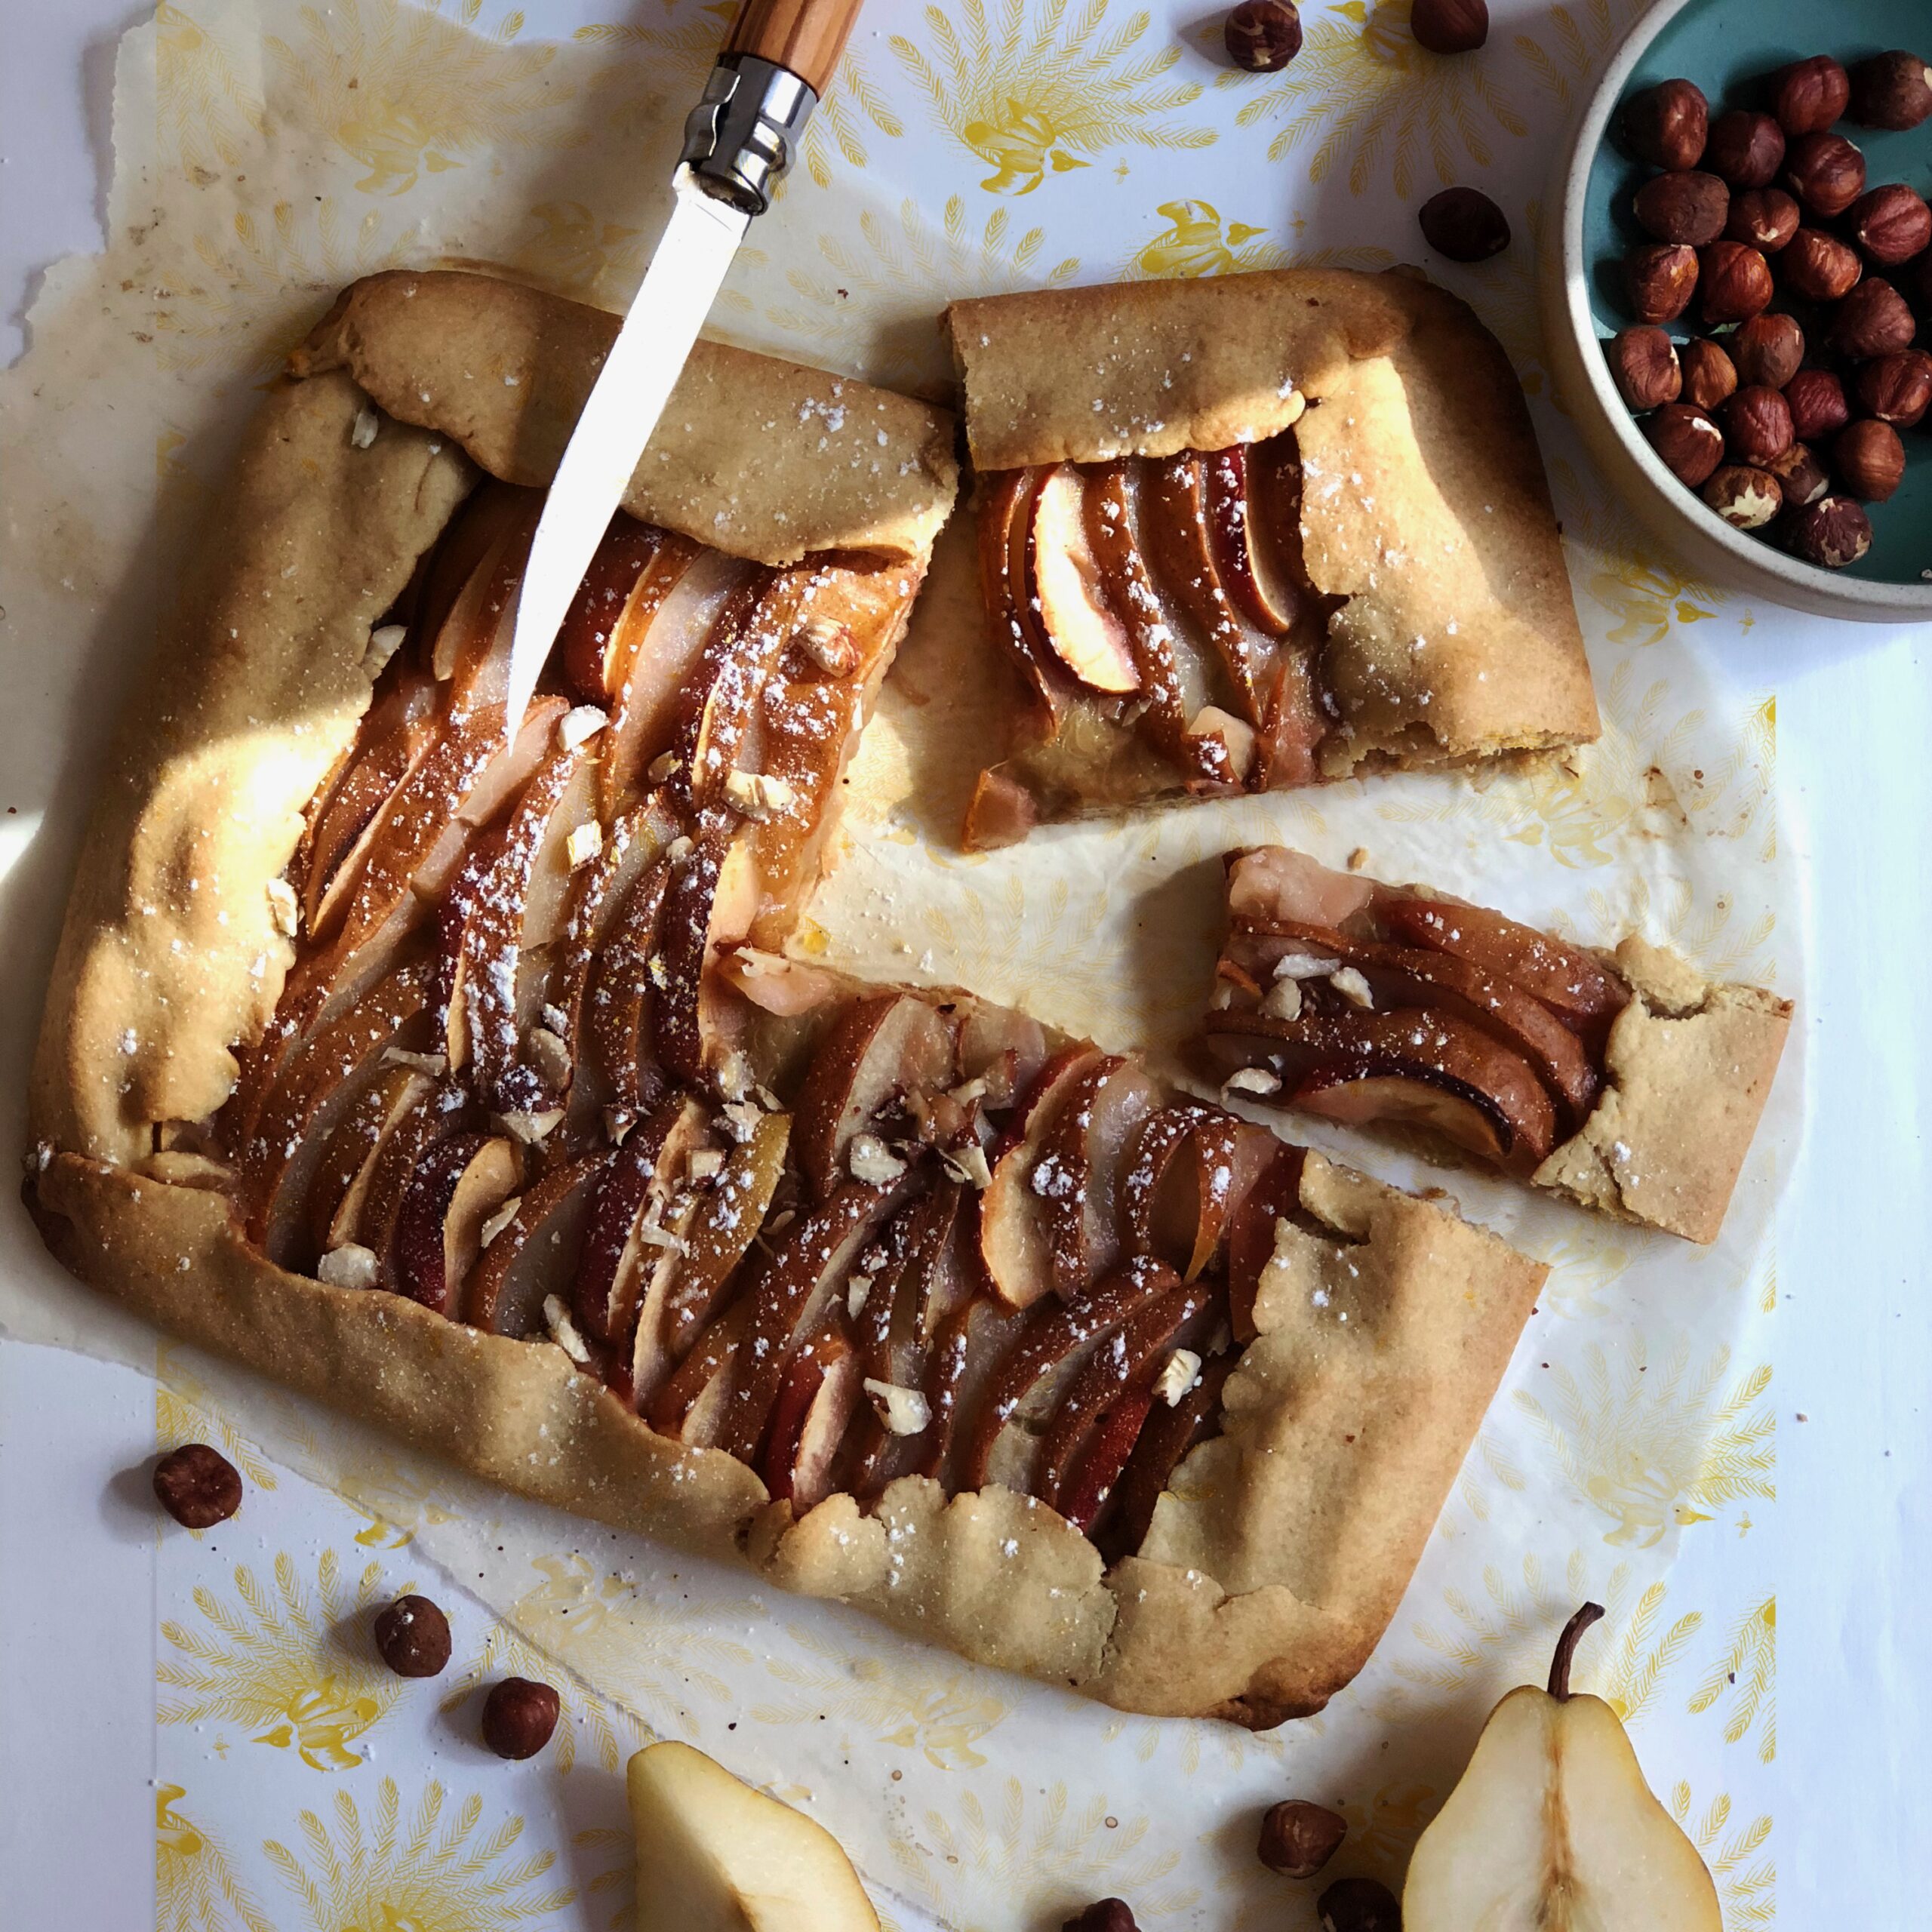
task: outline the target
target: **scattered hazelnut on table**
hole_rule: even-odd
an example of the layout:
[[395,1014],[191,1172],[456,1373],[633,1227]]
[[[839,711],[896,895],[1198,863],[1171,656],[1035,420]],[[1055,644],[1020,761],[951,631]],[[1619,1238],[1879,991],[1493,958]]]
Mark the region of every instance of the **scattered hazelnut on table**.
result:
[[1483,46],[1488,35],[1490,20],[1487,0],[1414,0],[1411,17],[1411,32],[1417,42],[1426,50],[1440,55],[1456,55],[1475,51]]
[[451,1636],[445,1615],[433,1601],[417,1594],[409,1594],[399,1597],[377,1614],[374,1623],[374,1638],[378,1653],[392,1673],[407,1678],[437,1676],[447,1665],[451,1654]]
[[1761,467],[1783,452],[1794,441],[1792,414],[1783,396],[1776,389],[1757,384],[1742,386],[1723,406],[1720,418],[1727,450],[1737,462]]
[[1618,122],[1620,143],[1635,158],[1652,165],[1673,171],[1694,168],[1701,158],[1708,140],[1709,105],[1704,94],[1687,79],[1668,79],[1632,97],[1624,106]]
[[1275,72],[1285,67],[1302,50],[1304,33],[1297,7],[1287,0],[1243,0],[1226,15],[1223,35],[1229,57],[1238,66],[1253,72]]
[[1662,405],[1644,420],[1643,431],[1660,458],[1678,481],[1693,488],[1700,488],[1718,466],[1724,452],[1724,438],[1716,423],[1705,411],[1679,401]]
[[1803,134],[1791,143],[1786,157],[1784,181],[1808,211],[1830,218],[1841,214],[1863,192],[1866,184],[1866,165],[1863,153],[1846,138],[1826,131]]
[[1835,301],[1845,296],[1860,280],[1863,268],[1855,251],[1844,242],[1819,229],[1801,226],[1780,257],[1780,272],[1796,294],[1814,301]]
[[1063,1932],[1137,1932],[1137,1923],[1130,1908],[1121,1900],[1109,1897],[1096,1902],[1063,1922]]
[[1897,432],[1887,423],[1868,419],[1851,423],[1839,434],[1832,447],[1833,465],[1847,491],[1867,501],[1885,501],[1896,491],[1905,473],[1905,452]]
[[1682,399],[1706,413],[1713,413],[1735,392],[1739,385],[1738,372],[1728,352],[1720,344],[1705,338],[1695,338],[1683,345],[1678,355],[1683,375]]
[[1810,448],[1802,441],[1795,441],[1783,454],[1764,466],[1767,472],[1778,481],[1786,509],[1791,509],[1815,503],[1829,492],[1829,474]]
[[1659,325],[1677,318],[1687,307],[1697,287],[1700,270],[1697,251],[1683,245],[1656,243],[1641,245],[1626,257],[1625,270],[1632,309],[1641,321]]
[[1893,183],[1870,190],[1852,205],[1847,215],[1853,239],[1869,258],[1883,266],[1897,266],[1914,258],[1932,244],[1932,209],[1918,194],[1904,183]]
[[1677,350],[1662,328],[1641,325],[1622,331],[1608,345],[1608,357],[1613,378],[1626,404],[1634,412],[1641,414],[1678,398],[1682,387],[1682,374]]
[[1835,434],[1850,419],[1850,409],[1842,384],[1835,374],[1820,369],[1801,369],[1785,385],[1784,396],[1792,415],[1795,436],[1801,441],[1816,443]]
[[1732,195],[1725,230],[1727,238],[1753,246],[1767,255],[1778,252],[1789,244],[1801,225],[1801,213],[1795,200],[1783,190],[1772,187],[1745,190]]
[[234,1516],[238,1509],[243,1494],[242,1479],[233,1464],[218,1451],[205,1443],[192,1443],[178,1447],[161,1457],[152,1477],[154,1491],[161,1504],[176,1521],[191,1530],[208,1529]]
[[1701,315],[1706,325],[1717,325],[1746,320],[1767,308],[1775,291],[1773,279],[1767,260],[1753,248],[1727,239],[1718,239],[1700,251],[1699,281]]
[[483,1706],[481,1727],[484,1742],[497,1756],[512,1760],[528,1759],[543,1749],[553,1734],[559,1716],[560,1701],[558,1692],[549,1685],[517,1676],[499,1681],[491,1690]]
[[1263,1815],[1257,1853],[1262,1863],[1285,1876],[1299,1880],[1312,1877],[1326,1864],[1346,1835],[1346,1822],[1334,1812],[1306,1800],[1291,1800],[1274,1804]]
[[1508,247],[1512,236],[1507,219],[1497,204],[1479,189],[1456,186],[1441,191],[1425,202],[1418,212],[1418,221],[1426,240],[1432,248],[1454,261],[1471,263],[1491,257]]
[[1932,115],[1932,66],[1919,56],[1901,49],[1877,54],[1856,63],[1850,71],[1849,118],[1862,125],[1884,130],[1903,131],[1916,128]]
[[1860,361],[1909,348],[1915,337],[1917,325],[1910,308],[1890,281],[1878,278],[1866,278],[1844,297],[1826,328],[1826,344],[1838,353]]
[[1377,1880],[1363,1876],[1342,1879],[1324,1890],[1318,1902],[1318,1915],[1324,1932],[1400,1932],[1401,1921],[1399,1903],[1388,1888]]
[[1755,529],[1770,521],[1783,507],[1783,489],[1777,477],[1767,469],[1740,464],[1722,466],[1708,479],[1701,492],[1704,502],[1725,521],[1740,529]]
[[1719,115],[1711,125],[1703,160],[1704,167],[1735,189],[1760,189],[1774,181],[1786,155],[1786,142],[1783,132],[1770,115],[1735,109]]
[[1658,174],[1644,183],[1633,196],[1632,207],[1636,219],[1646,232],[1657,240],[1701,248],[1718,239],[1725,231],[1730,194],[1724,181],[1715,174],[1694,170]]
[[1856,374],[1855,385],[1861,403],[1873,417],[1898,427],[1915,427],[1932,407],[1932,355],[1921,349],[1910,349],[1882,355],[1863,365]]
[[1779,529],[1789,549],[1803,560],[1826,568],[1842,568],[1860,559],[1869,549],[1872,534],[1869,518],[1860,504],[1847,495],[1829,494],[1782,518]]
[[1828,129],[1844,114],[1850,95],[1850,82],[1845,68],[1835,59],[1820,55],[1789,64],[1772,76],[1771,101],[1773,115],[1787,136],[1794,137]]
[[1795,317],[1780,312],[1761,314],[1743,323],[1730,337],[1730,353],[1741,380],[1747,385],[1759,385],[1781,390],[1798,372],[1804,359],[1806,339]]

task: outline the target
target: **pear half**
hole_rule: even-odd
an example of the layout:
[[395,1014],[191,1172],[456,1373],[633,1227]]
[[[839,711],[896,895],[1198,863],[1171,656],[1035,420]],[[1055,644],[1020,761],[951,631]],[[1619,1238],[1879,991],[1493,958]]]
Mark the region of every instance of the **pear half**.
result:
[[835,1838],[804,1814],[745,1784],[704,1754],[682,1743],[664,1742],[640,1750],[628,1763],[627,1787],[638,1857],[635,1932],[879,1932],[878,1921],[851,1864]]
[[1547,1690],[1527,1684],[1506,1694],[1493,1711],[1462,1780],[1416,1845],[1401,1900],[1404,1932],[1722,1932],[1715,1887],[1696,1848],[1651,1791],[1616,1713],[1601,1699],[1568,1691],[1569,1663],[1577,1639],[1604,1612],[1588,1604],[1571,1620],[1559,1640]]

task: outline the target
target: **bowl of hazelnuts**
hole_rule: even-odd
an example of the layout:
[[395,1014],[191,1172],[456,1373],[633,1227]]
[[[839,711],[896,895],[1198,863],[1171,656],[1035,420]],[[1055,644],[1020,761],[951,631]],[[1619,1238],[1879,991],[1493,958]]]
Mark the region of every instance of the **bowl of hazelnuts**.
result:
[[1632,32],[1580,120],[1543,264],[1544,321],[1559,387],[1593,454],[1646,522],[1700,573],[1818,614],[1891,623],[1932,620],[1932,4],[1909,0],[1661,0]]

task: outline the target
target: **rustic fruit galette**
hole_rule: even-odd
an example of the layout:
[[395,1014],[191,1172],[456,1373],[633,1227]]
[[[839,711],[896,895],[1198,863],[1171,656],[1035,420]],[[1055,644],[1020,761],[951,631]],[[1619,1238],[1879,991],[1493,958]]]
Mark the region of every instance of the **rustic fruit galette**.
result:
[[1298,270],[1023,294],[955,303],[946,312],[977,485],[981,587],[989,629],[1020,676],[1009,755],[983,774],[967,816],[969,847],[1011,842],[1038,820],[1169,792],[1213,795],[1300,786],[1377,770],[1450,764],[1593,740],[1598,718],[1543,472],[1520,389],[1500,346],[1460,301],[1411,274]]
[[899,638],[955,481],[943,414],[814,371],[703,345],[593,564],[525,715],[505,716],[505,653],[542,485],[616,325],[609,317],[482,277],[417,274],[358,284],[297,354],[248,438],[232,496],[96,817],[63,939],[35,1073],[30,1205],[74,1271],[165,1324],[528,1496],[751,1562],[788,1587],[857,1603],[919,1635],[1129,1708],[1268,1724],[1317,1708],[1360,1666],[1392,1611],[1545,1273],[1490,1234],[1158,1084],[1138,1066],[963,995],[862,986],[786,956],[783,944],[817,870],[845,759]]
[[1682,957],[1632,935],[1602,955],[1457,899],[1322,867],[1304,854],[1276,846],[1230,855],[1226,875],[1229,927],[1196,1055],[1211,1076],[1245,1099],[1349,1123],[1420,1128],[1484,1163],[1588,1206],[1706,1243],[1715,1240],[1764,1104],[1789,1026],[1791,1004],[1761,988],[1706,982]]

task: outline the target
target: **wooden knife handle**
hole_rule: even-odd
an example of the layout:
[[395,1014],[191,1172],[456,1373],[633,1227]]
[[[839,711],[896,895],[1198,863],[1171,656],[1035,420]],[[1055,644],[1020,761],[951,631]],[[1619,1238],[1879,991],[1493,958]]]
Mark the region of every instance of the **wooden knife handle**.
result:
[[723,51],[761,57],[796,74],[822,100],[831,82],[859,8],[860,0],[744,0]]

